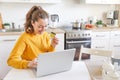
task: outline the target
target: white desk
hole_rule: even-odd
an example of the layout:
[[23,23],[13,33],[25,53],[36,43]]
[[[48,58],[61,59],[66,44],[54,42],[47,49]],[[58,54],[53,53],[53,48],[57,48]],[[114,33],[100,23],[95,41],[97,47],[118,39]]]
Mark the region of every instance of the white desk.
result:
[[36,77],[33,71],[29,69],[14,69],[14,68],[11,70],[10,71],[3,80],[91,80],[88,70],[84,62],[78,61],[80,62],[76,61],[73,63],[72,69],[68,71],[64,72],[51,75],[49,75],[44,77],[36,78]]

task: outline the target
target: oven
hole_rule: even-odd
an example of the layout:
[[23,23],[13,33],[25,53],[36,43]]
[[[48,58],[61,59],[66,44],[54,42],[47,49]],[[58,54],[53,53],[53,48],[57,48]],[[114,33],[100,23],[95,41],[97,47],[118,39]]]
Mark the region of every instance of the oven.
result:
[[[78,60],[79,60],[80,52],[81,45],[85,46],[83,47],[91,48],[91,31],[89,30],[74,30],[70,31],[67,31],[65,34],[65,49],[77,48],[76,49],[76,51],[74,59],[75,61]],[[82,58],[81,56],[82,60],[85,59],[90,59],[90,54],[82,53]]]

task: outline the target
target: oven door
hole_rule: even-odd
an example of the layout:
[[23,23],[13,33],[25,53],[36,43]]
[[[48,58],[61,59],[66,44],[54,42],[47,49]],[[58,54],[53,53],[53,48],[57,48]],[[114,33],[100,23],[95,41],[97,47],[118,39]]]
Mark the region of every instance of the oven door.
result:
[[[81,47],[82,44],[84,47],[91,48],[91,41],[66,41],[65,49],[66,48],[67,49],[76,48],[76,52],[75,55],[74,60],[79,60],[80,51]],[[85,59],[90,59],[90,54],[88,54],[82,53],[82,60]]]

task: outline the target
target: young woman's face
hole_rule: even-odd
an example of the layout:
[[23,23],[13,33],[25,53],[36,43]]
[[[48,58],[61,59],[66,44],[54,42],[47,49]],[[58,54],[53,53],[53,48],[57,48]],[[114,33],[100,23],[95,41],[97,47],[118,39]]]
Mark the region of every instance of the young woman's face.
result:
[[48,24],[48,19],[40,19],[39,17],[38,21],[37,21],[33,23],[32,21],[32,24],[34,29],[34,33],[37,34],[42,34],[45,30]]

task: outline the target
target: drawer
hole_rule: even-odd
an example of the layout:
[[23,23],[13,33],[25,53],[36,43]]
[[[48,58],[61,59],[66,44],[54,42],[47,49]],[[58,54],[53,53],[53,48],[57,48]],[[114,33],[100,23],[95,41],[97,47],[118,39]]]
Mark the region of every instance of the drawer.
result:
[[[97,49],[108,50],[109,48],[109,41],[108,40],[104,41],[106,40],[95,40],[91,42],[91,48]],[[101,44],[101,42],[102,42],[102,43]]]
[[106,39],[110,38],[110,32],[93,32],[92,35],[92,39]]
[[19,35],[14,35],[10,36],[0,36],[0,41],[16,41],[18,39]]
[[112,38],[120,38],[120,31],[111,31],[110,36]]

